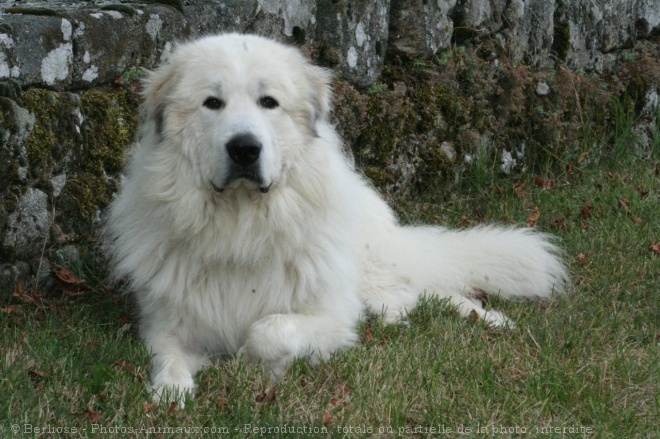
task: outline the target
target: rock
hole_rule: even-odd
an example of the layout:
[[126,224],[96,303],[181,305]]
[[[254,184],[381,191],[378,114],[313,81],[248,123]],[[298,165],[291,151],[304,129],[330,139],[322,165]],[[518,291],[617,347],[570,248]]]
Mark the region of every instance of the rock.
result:
[[415,0],[393,0],[391,5],[389,35],[390,50],[413,56],[433,56],[437,51],[447,49],[450,45],[453,29],[453,23],[449,16],[456,4],[456,0],[441,0],[437,1]]
[[385,51],[387,47],[390,0],[377,0],[373,1],[365,0],[356,1],[340,0],[322,0],[318,2],[316,38],[317,42],[317,59],[322,64],[336,69],[341,76],[360,87],[367,87],[376,81],[382,70],[385,58]]
[[660,27],[660,0],[637,0],[636,16],[636,20],[635,24],[638,38],[645,38],[651,36],[652,33],[657,32]]
[[657,31],[660,24],[660,1],[656,0],[637,1],[621,0],[606,0],[594,3],[588,0],[578,0],[574,1],[557,1],[557,11],[554,17],[557,38],[566,40],[565,49],[559,56],[570,69],[594,70],[600,72],[608,70],[619,57],[618,51],[624,48],[631,48],[639,36],[648,36]]
[[550,94],[550,88],[546,82],[542,81],[538,83],[535,91],[538,96],[546,96]]
[[479,45],[484,56],[488,58],[504,54],[516,62],[525,61],[532,65],[542,66],[547,63],[553,40],[553,15],[555,7],[555,0],[530,0],[526,1],[518,0],[496,0],[494,1],[462,1],[458,3],[451,16],[454,21],[454,39],[458,41],[473,41],[475,45]]
[[39,256],[39,250],[45,248],[49,240],[49,235],[52,218],[48,208],[47,194],[38,189],[28,188],[26,192],[20,197],[17,209],[8,216],[3,242],[4,251],[12,253],[16,258],[31,259]]

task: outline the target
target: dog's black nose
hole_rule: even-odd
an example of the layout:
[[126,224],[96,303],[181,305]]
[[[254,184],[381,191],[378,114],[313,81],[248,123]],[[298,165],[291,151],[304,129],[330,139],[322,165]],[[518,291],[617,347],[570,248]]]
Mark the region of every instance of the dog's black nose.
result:
[[261,144],[255,136],[246,132],[245,134],[239,134],[233,137],[227,142],[226,147],[228,154],[232,161],[241,166],[248,166],[254,163],[258,160],[262,148]]

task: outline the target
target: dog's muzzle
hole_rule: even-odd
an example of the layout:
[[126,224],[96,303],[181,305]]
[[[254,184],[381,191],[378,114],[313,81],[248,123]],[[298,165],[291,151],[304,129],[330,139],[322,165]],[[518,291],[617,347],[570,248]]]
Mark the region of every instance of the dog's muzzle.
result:
[[261,142],[251,133],[242,133],[234,136],[226,143],[226,152],[231,161],[228,170],[228,174],[225,179],[221,188],[213,184],[214,189],[218,192],[222,192],[228,185],[237,180],[244,179],[256,183],[262,193],[267,193],[270,189],[270,184],[266,185],[262,173],[260,163],[260,159],[262,148]]

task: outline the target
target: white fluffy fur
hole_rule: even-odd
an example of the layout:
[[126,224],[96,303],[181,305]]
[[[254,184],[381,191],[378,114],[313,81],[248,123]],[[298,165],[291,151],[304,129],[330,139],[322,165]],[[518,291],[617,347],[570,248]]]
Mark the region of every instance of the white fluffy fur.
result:
[[[382,314],[389,323],[416,306],[421,293],[449,299],[462,315],[473,313],[496,325],[509,323],[501,313],[486,310],[470,294],[476,288],[507,297],[534,296],[547,297],[567,281],[566,271],[548,237],[528,229],[484,227],[454,232],[438,227],[401,227],[389,207],[351,166],[341,152],[341,142],[328,119],[331,74],[309,64],[297,50],[260,37],[232,34],[204,38],[177,47],[166,64],[149,75],[145,84],[142,122],[137,146],[130,161],[123,190],[111,206],[108,223],[116,276],[129,278],[141,313],[141,332],[153,354],[152,384],[158,399],[164,391],[194,391],[193,375],[215,355],[240,353],[247,360],[263,362],[279,375],[295,357],[309,355],[316,361],[357,342],[356,325],[365,308]],[[212,189],[226,178],[229,160],[225,145],[232,135],[249,131],[264,144],[258,166],[270,191],[263,194],[254,182],[241,179],[231,182],[221,194]],[[216,111],[202,104],[211,95],[222,99],[226,106]],[[257,103],[262,96],[272,96],[280,103],[277,108],[264,108]]]

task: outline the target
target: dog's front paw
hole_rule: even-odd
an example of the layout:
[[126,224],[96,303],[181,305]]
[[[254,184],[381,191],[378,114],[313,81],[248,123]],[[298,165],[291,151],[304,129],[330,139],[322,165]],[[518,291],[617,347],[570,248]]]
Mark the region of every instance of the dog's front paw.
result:
[[254,323],[249,329],[248,336],[244,345],[239,349],[237,356],[243,361],[250,363],[260,363],[270,370],[272,378],[277,379],[283,374],[296,357],[302,355],[304,346],[300,337],[299,329],[293,317],[289,315],[275,314],[266,317]]
[[153,393],[153,401],[156,403],[167,403],[176,402],[181,409],[185,408],[186,396],[193,396],[196,389],[192,376],[180,376],[176,379],[165,373],[155,374],[152,380],[151,389]]

